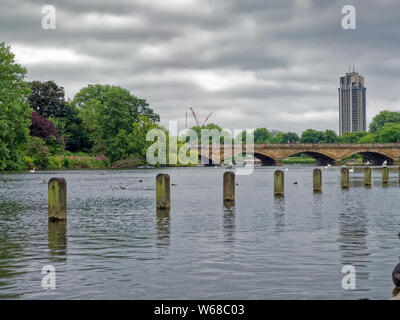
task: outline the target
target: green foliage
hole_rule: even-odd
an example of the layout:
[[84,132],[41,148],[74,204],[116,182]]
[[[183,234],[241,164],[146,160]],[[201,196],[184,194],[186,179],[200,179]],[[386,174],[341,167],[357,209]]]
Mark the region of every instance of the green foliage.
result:
[[392,123],[386,123],[379,131],[377,134],[377,141],[381,143],[390,143],[399,142],[400,140],[400,124]]
[[134,156],[121,160],[119,160],[115,162],[112,164],[112,168],[117,169],[125,169],[136,168],[139,166],[144,164],[143,160],[138,157],[135,157]]
[[334,143],[338,142],[338,137],[335,131],[331,130],[327,130],[324,132],[323,141],[325,143]]
[[138,116],[138,119],[132,124],[132,128],[129,132],[123,129],[119,130],[118,134],[114,137],[110,139],[108,154],[110,157],[112,162],[123,159],[125,159],[131,156],[136,156],[140,158],[144,161],[146,158],[146,154],[147,148],[154,142],[146,141],[146,135],[149,130],[159,128],[156,124],[146,117],[144,116]]
[[61,117],[65,116],[66,111],[65,106],[65,97],[64,88],[59,86],[53,81],[42,82],[38,81],[34,81],[29,83],[30,87],[32,91],[28,98],[29,103],[32,109],[37,112],[42,116],[47,118],[50,117]]
[[317,163],[316,159],[306,156],[307,157],[299,156],[298,157],[292,156],[282,161],[283,164],[315,164]]
[[299,141],[300,139],[297,133],[291,132],[286,132],[288,133],[283,133],[281,137],[281,143],[295,143]]
[[325,132],[321,131],[317,131],[312,129],[305,130],[302,134],[300,141],[302,143],[335,143],[339,141],[339,138],[334,130],[326,130]]
[[254,130],[254,142],[258,144],[261,144],[268,143],[272,137],[271,133],[265,128],[258,128]]
[[379,132],[387,123],[395,123],[399,124],[400,122],[400,112],[382,111],[379,114],[374,117],[370,125],[370,131],[375,134]]
[[46,144],[48,145],[50,153],[53,155],[58,155],[63,153],[65,148],[65,146],[62,140],[61,139],[57,139],[55,136],[51,136],[47,141],[46,139]]
[[315,129],[308,129],[302,133],[300,140],[301,143],[318,143],[323,141],[324,137],[324,136],[323,132],[314,130]]
[[345,133],[341,136],[340,137],[340,142],[343,143],[359,143],[359,140],[367,135],[367,133],[365,132],[347,132],[349,133]]
[[[232,144],[232,136],[226,131],[225,131],[219,126],[213,123],[211,123],[204,126],[204,125],[200,127],[199,126],[195,126],[190,129],[194,130],[196,132],[198,139],[198,144],[201,144],[202,142],[201,130],[206,129],[206,130],[210,130],[209,143],[213,143],[212,134],[212,130],[216,130],[218,133],[220,138],[219,139],[219,143],[224,143],[224,141],[231,142]],[[189,137],[185,140],[188,141]]]
[[62,169],[63,165],[62,164],[62,160],[60,158],[52,156],[49,157],[49,162],[48,169],[57,170]]
[[159,121],[159,116],[150,109],[146,101],[133,96],[128,90],[116,86],[102,85],[90,85],[80,90],[74,97],[72,104],[78,108],[83,121],[82,124],[89,136],[90,140],[94,145],[94,150],[100,152],[104,152],[112,150],[112,148],[107,147],[122,129],[129,135],[133,130],[132,124],[138,121],[139,116],[144,116],[152,122]]
[[35,168],[41,169],[45,169],[49,167],[50,155],[49,149],[44,140],[38,137],[31,136],[29,139],[29,142],[26,150],[26,154],[33,159],[33,164]]
[[375,135],[371,133],[367,133],[367,134],[358,140],[358,143],[374,143],[378,140],[377,139]]
[[26,101],[27,97],[30,92],[29,86],[24,80],[26,73],[26,69],[15,63],[14,56],[10,49],[4,43],[0,43],[0,170],[17,170],[23,168],[24,164],[24,150],[28,141],[29,137],[30,116],[32,111]]
[[62,134],[66,141],[66,150],[74,152],[83,151],[88,151],[92,146],[90,142],[89,137],[86,131],[84,130],[78,108],[72,105],[67,103],[65,106],[65,116],[61,117],[53,117],[48,119],[53,122],[58,131]]

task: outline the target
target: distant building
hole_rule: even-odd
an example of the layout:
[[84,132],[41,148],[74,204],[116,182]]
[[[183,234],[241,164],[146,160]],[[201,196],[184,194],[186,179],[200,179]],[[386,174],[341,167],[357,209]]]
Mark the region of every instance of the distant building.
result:
[[353,72],[346,73],[346,75],[340,78],[339,99],[339,133],[342,135],[347,132],[358,132],[367,131],[366,124],[366,89],[364,85],[364,77],[354,71],[354,66],[353,68]]
[[269,130],[269,132],[274,138],[276,136],[279,131],[280,130]]

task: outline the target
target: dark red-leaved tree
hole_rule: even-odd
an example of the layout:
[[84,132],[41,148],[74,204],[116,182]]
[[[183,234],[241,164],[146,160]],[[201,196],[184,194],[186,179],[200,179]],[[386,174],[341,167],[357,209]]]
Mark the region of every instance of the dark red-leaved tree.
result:
[[52,122],[51,122],[42,116],[37,112],[33,112],[31,116],[31,121],[32,123],[30,127],[30,134],[31,136],[35,136],[43,139],[48,140],[53,136],[58,140],[61,141],[62,139],[59,133]]

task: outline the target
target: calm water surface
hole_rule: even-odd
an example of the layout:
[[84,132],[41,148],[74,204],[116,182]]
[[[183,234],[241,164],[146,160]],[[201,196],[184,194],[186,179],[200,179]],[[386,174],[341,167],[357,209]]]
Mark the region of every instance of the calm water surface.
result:
[[[1,174],[0,180],[8,180],[0,185],[0,298],[47,299],[278,299],[390,299],[393,288],[391,274],[400,254],[400,189],[396,172],[391,171],[389,187],[382,187],[380,171],[374,169],[372,188],[364,188],[361,168],[351,174],[351,186],[349,190],[341,190],[339,168],[330,168],[323,172],[323,194],[312,194],[312,167],[290,167],[285,174],[285,198],[273,198],[273,167],[261,167],[252,176],[237,176],[236,207],[229,209],[224,208],[222,202],[222,175],[224,170],[220,168],[182,168],[161,170],[170,174],[173,185],[171,192],[171,210],[169,215],[157,213],[155,209],[155,177],[158,170],[39,172],[32,174]],[[47,223],[47,181],[54,176],[65,176],[68,186],[68,223]],[[356,290],[343,290],[341,284],[343,276],[342,267],[348,264],[355,266],[357,273]],[[43,265],[53,265],[56,269],[56,289],[48,292],[41,287]]]

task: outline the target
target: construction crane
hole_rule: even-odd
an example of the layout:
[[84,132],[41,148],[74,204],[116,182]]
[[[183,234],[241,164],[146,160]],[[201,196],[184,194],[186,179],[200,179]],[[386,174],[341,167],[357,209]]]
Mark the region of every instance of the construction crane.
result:
[[191,110],[193,116],[198,127],[200,127],[200,124],[194,111],[192,107],[188,108]]
[[212,114],[212,113],[211,111],[205,119],[203,123],[203,126],[206,124],[209,118]]
[[212,112],[209,113],[203,122],[201,126],[199,122],[195,112],[192,107],[188,108],[191,110],[193,116],[198,127],[201,127],[205,125],[212,114]]

